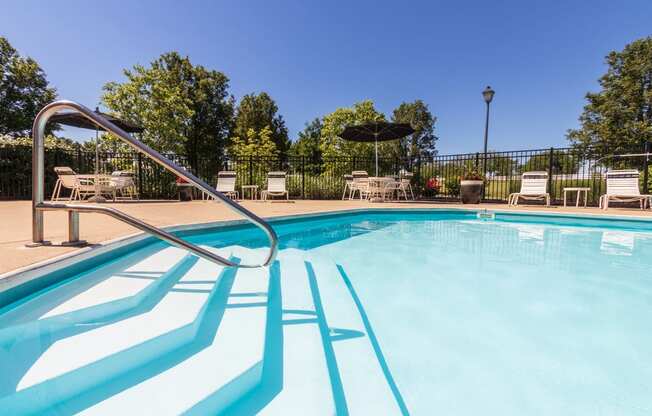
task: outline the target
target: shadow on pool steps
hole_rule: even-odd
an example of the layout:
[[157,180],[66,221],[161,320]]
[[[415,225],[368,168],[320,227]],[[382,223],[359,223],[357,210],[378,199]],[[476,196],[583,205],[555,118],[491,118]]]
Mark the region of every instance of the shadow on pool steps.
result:
[[[211,343],[225,309],[226,301],[235,273],[235,269],[223,269],[220,278],[216,280],[213,291],[195,319],[190,323],[119,351],[78,368],[24,389],[11,396],[0,399],[0,408],[11,410],[13,414],[36,413],[55,407],[57,411],[66,414],[79,411],[160,373],[180,362],[204,348]],[[104,342],[113,342],[110,338]]]
[[[150,247],[136,251],[130,254],[91,269],[81,274],[72,277],[7,307],[6,310],[0,311],[0,327],[6,327],[17,324],[30,322],[56,312],[57,309],[74,298],[93,290],[110,279],[124,272],[137,271],[141,274],[144,269],[153,278],[162,276],[166,271],[182,258],[184,251],[171,247],[166,247],[162,244],[155,244]],[[171,255],[169,251],[177,251]]]
[[0,374],[4,374],[0,381],[0,397],[16,392],[18,384],[25,374],[51,345],[60,340],[129,318],[152,310],[197,261],[196,257],[185,255],[181,261],[144,289],[135,295],[104,303],[49,317],[39,320],[12,326],[0,330]]
[[[240,399],[224,413],[229,415],[274,414],[339,414],[409,414],[382,354],[380,346],[360,301],[342,267],[327,259],[311,258],[304,253],[290,249],[280,253],[281,273],[278,277],[280,285],[276,286],[276,276],[272,274],[264,364],[261,385]],[[202,407],[203,414],[212,414],[215,409]]]
[[[350,284],[341,265],[338,269],[333,262],[318,259],[304,260],[305,252],[286,250],[270,270],[269,288],[244,291],[235,288],[229,293],[235,277],[235,272],[230,279],[225,275],[220,279],[219,289],[215,290],[200,316],[217,312],[209,305],[214,302],[216,293],[226,292],[222,312],[267,309],[263,358],[231,377],[230,380],[197,400],[185,400],[175,411],[167,406],[162,413],[177,413],[185,409],[187,414],[212,414],[248,415],[260,412],[261,414],[346,414],[372,411],[373,403],[368,402],[362,408],[360,400],[372,395],[372,401],[384,403],[378,393],[391,398],[391,393],[373,387],[379,384],[372,382],[368,395],[355,390],[356,376],[369,371],[351,371],[362,356],[350,356],[350,342],[369,344],[366,333],[371,333],[367,318],[368,327],[340,314],[360,316],[363,310],[352,310],[333,302],[334,293],[339,298],[344,293],[344,305],[359,302],[353,291],[347,292],[347,285]],[[186,338],[187,328],[180,328],[62,376],[60,379],[74,385],[76,380],[84,379],[83,373],[93,374],[96,372],[106,375],[103,370],[122,364],[122,359],[131,357],[132,368],[107,380],[95,380],[81,395],[69,400],[60,400],[56,406],[56,411],[66,414],[86,409],[86,413],[118,412],[138,407],[152,413],[158,413],[150,407],[151,392],[157,392],[164,403],[175,391],[166,392],[157,387],[153,389],[143,389],[143,385],[157,386],[158,376],[182,366],[218,340],[204,340],[204,346],[195,345],[198,339],[185,346],[170,347],[176,337]],[[296,354],[297,348],[315,366],[321,382],[304,383],[301,379],[312,370],[303,366]],[[305,394],[304,386],[297,390],[297,383],[291,383],[292,373],[298,374],[303,384],[312,384],[320,399]],[[297,278],[304,280],[304,292],[294,294],[294,304],[285,302],[284,296],[291,298]],[[380,357],[369,348],[364,351],[357,347],[357,353],[365,353],[362,361],[368,363]],[[314,343],[310,351],[301,351],[307,331],[313,334]],[[399,410],[391,406],[382,407],[380,414],[398,414]],[[147,357],[148,365],[137,363],[147,351],[154,353]],[[218,333],[218,322],[206,335]],[[265,295],[268,289],[269,295],[264,302],[255,300]],[[167,348],[167,352],[161,353],[156,343]],[[283,406],[289,399],[293,406],[291,409]],[[369,391],[369,377],[363,383]],[[187,380],[190,384],[200,381],[192,378]],[[401,406],[400,413],[407,414],[407,410]],[[228,289],[221,285],[230,280]],[[219,366],[219,362],[211,361],[210,364]],[[377,361],[371,366],[380,368]],[[347,398],[352,407],[347,407]]]

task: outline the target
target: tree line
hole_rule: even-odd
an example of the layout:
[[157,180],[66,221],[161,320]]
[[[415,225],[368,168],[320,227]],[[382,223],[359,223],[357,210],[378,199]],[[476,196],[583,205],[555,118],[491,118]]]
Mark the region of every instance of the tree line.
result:
[[[346,125],[381,120],[410,123],[416,132],[405,139],[380,144],[380,157],[406,159],[429,158],[436,154],[435,126],[437,119],[422,100],[401,103],[388,117],[374,107],[373,101],[366,100],[344,107],[310,121],[294,140],[290,140],[285,122],[274,99],[266,92],[246,94],[239,101],[229,92],[230,80],[224,73],[197,65],[174,51],[161,55],[146,66],[136,65],[123,71],[126,80],[108,82],[102,88],[101,102],[108,112],[145,128],[138,138],[159,151],[185,155],[192,165],[194,157],[211,158],[259,156],[302,156],[314,161],[341,156],[373,157],[373,146],[366,143],[345,142],[338,137]],[[579,118],[580,128],[567,130],[567,138],[574,147],[580,150],[593,149],[597,157],[607,154],[629,152],[652,140],[652,37],[646,37],[626,45],[623,50],[610,52],[606,57],[607,72],[599,79],[600,91],[586,94],[587,102]],[[0,37],[0,143],[24,143],[30,134],[31,124],[38,110],[57,97],[57,90],[48,83],[45,73],[34,59],[21,56],[4,37]],[[103,137],[102,145],[106,150],[123,151],[125,146],[115,138]],[[56,136],[59,126],[51,126],[49,144],[70,145],[70,140]],[[96,145],[93,139],[82,145],[91,150]],[[509,166],[502,166],[496,171],[509,170]]]

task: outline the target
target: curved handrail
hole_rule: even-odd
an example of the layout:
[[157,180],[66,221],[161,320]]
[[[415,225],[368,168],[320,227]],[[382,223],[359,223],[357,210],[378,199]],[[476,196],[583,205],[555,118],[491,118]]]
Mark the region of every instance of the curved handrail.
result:
[[[33,204],[33,242],[43,241],[43,222],[42,215],[37,215],[38,211],[63,209],[71,211],[84,212],[100,212],[111,216],[165,240],[175,245],[180,246],[191,251],[199,256],[223,265],[249,268],[266,266],[272,263],[278,251],[278,236],[271,226],[265,221],[252,212],[228,198],[191,173],[181,168],[100,115],[80,104],[69,100],[59,100],[46,105],[36,116],[33,126]],[[270,251],[262,264],[237,264],[166,232],[112,208],[67,204],[58,204],[44,203],[44,136],[45,128],[50,117],[61,110],[70,110],[78,112],[105,130],[112,133],[127,143],[133,148],[151,158],[161,166],[190,183],[209,195],[223,202],[232,210],[242,215],[264,231],[270,242]]]

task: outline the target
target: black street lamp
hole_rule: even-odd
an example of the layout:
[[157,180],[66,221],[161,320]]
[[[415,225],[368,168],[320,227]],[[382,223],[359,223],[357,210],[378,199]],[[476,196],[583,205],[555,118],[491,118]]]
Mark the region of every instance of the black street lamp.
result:
[[494,96],[495,92],[490,86],[487,86],[485,90],[482,93],[484,100],[486,103],[486,117],[484,139],[484,147],[483,170],[486,175],[486,164],[488,145],[488,138],[489,116],[489,107],[492,100]]

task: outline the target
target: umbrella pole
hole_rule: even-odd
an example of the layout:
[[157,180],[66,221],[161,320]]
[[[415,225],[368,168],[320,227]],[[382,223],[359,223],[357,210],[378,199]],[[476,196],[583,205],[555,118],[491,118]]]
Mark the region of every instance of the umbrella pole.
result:
[[378,177],[378,149],[377,134],[375,134],[375,176]]

